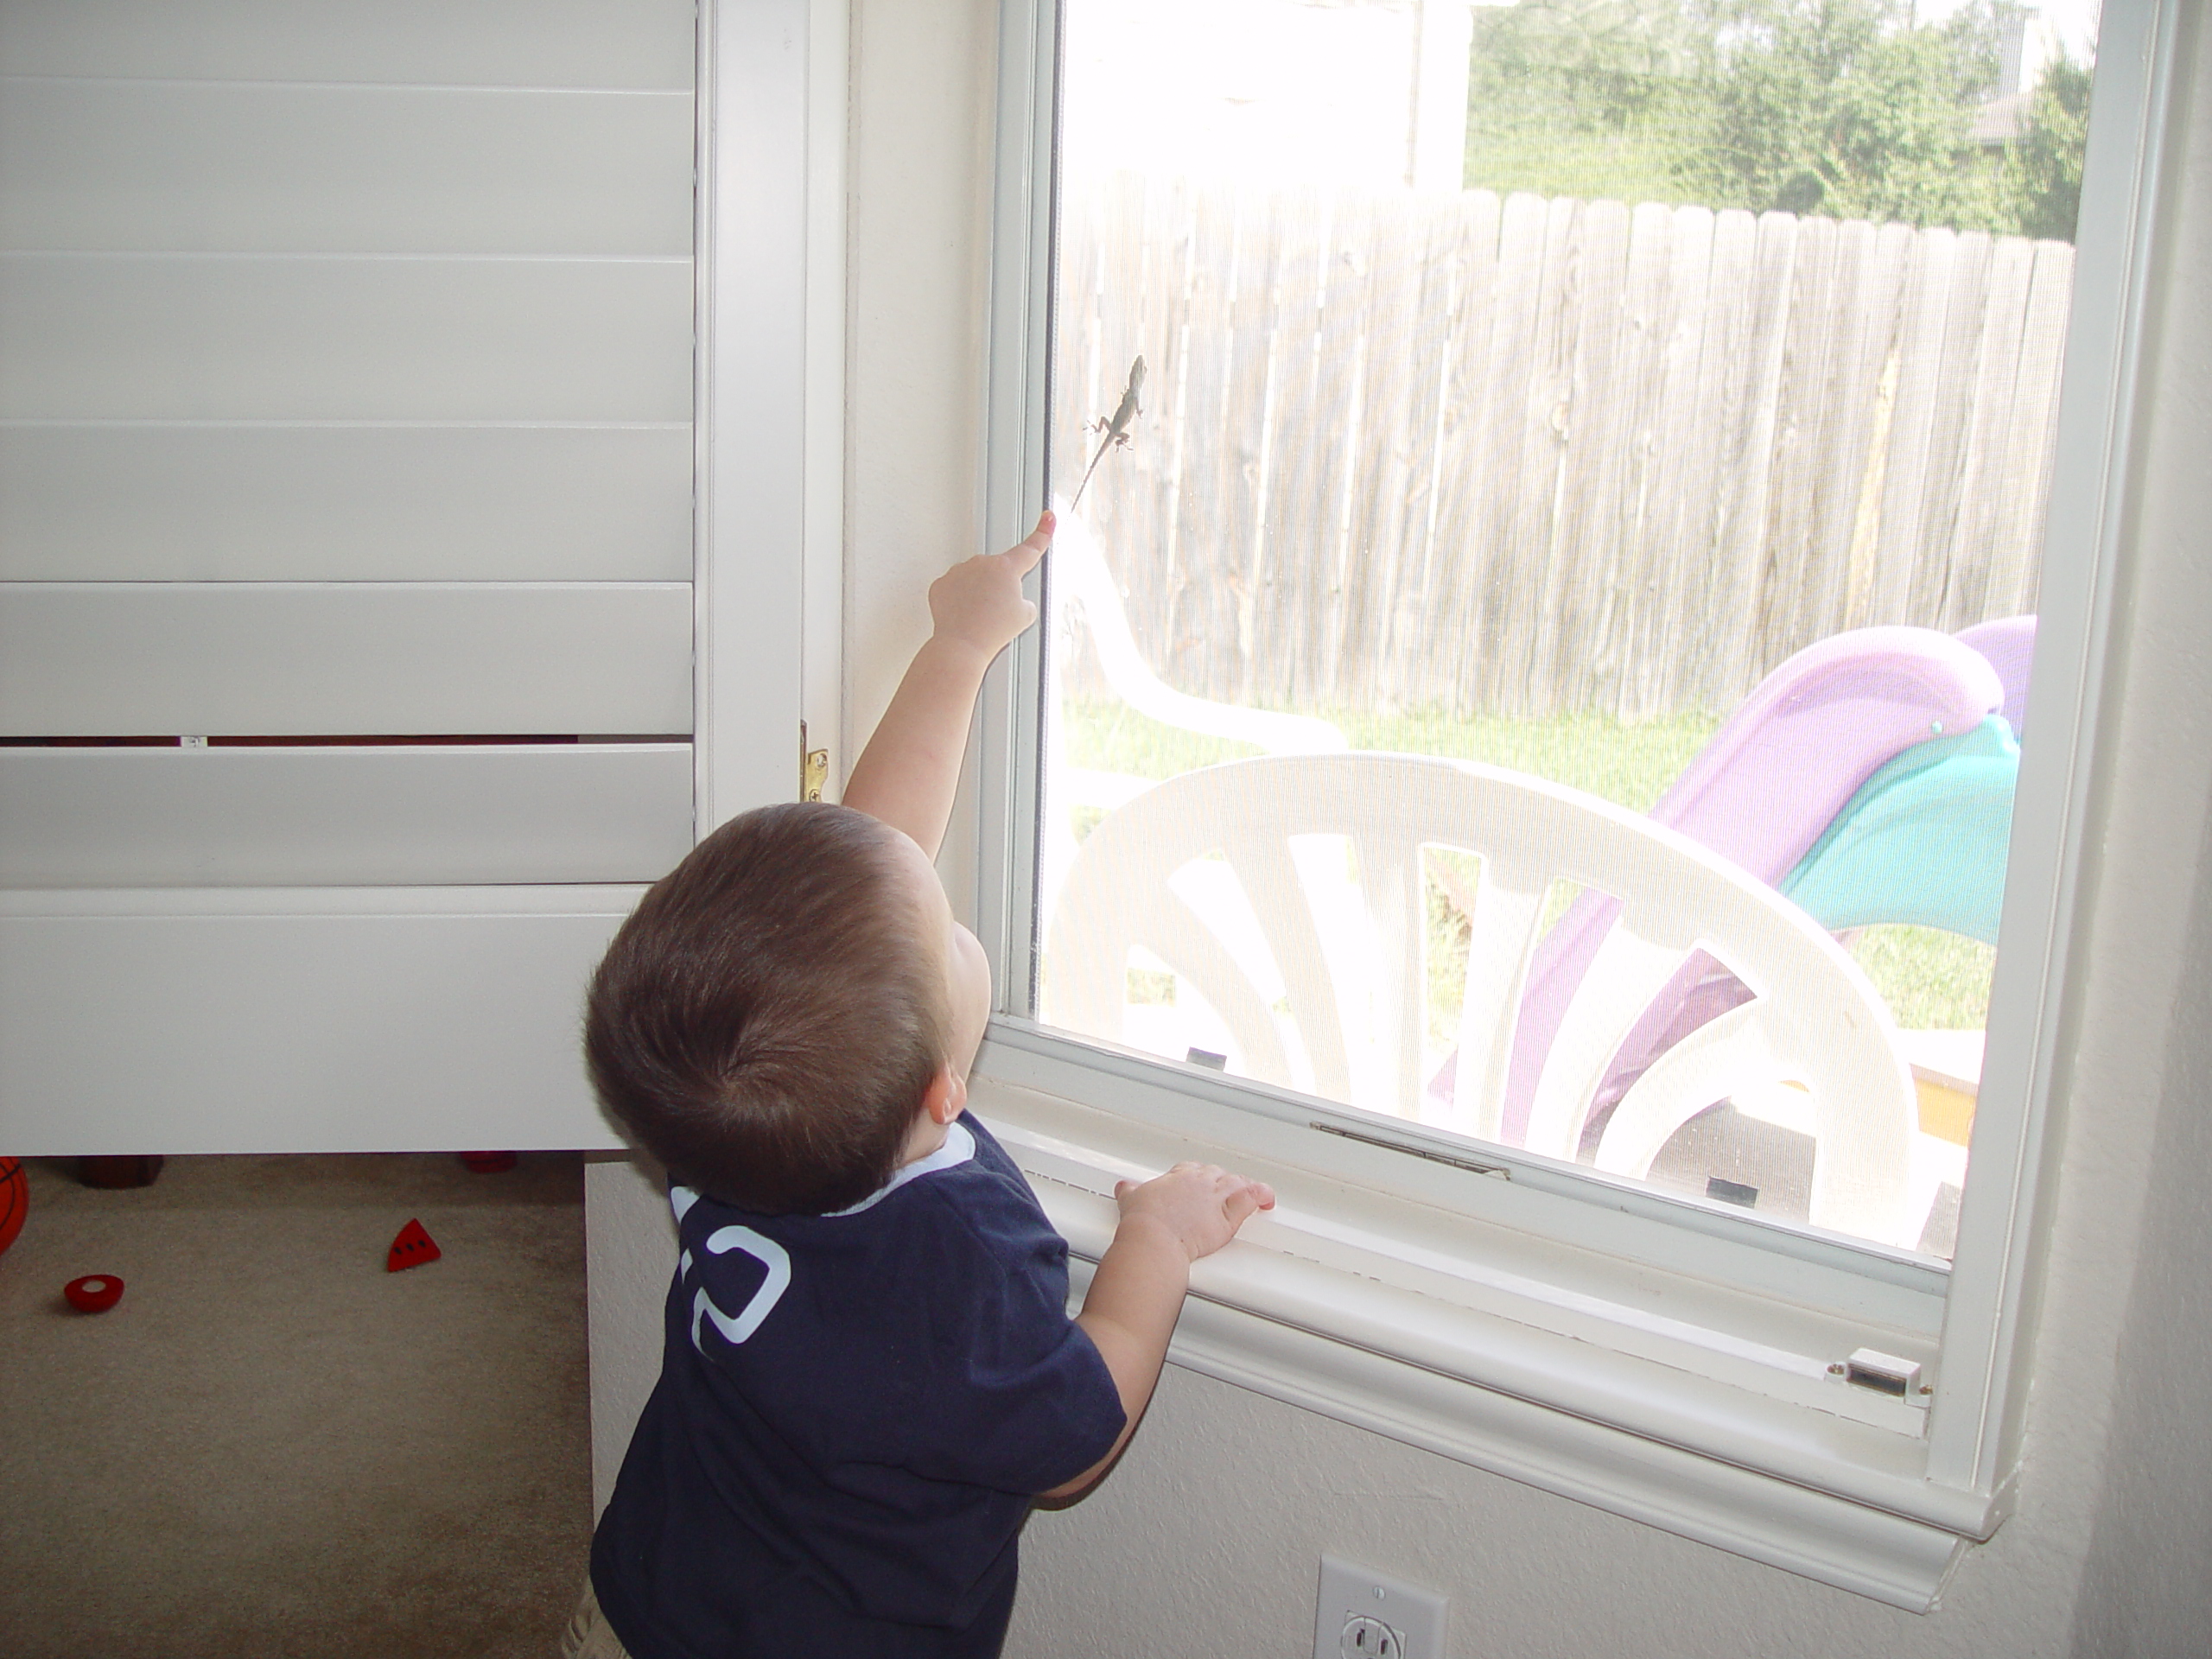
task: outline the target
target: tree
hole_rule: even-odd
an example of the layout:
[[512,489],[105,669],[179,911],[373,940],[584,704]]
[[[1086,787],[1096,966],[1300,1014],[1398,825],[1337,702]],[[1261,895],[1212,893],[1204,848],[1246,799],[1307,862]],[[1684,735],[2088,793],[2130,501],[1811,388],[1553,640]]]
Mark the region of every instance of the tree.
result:
[[1522,0],[1519,4],[1477,10],[1470,86],[1466,175],[1468,184],[1498,189],[1631,200],[1685,199],[1672,167],[1688,97],[1710,44],[1709,29],[1691,0]]
[[1999,156],[1974,140],[1974,121],[1999,86],[2004,34],[2020,11],[2014,0],[1974,0],[1940,25],[1916,24],[1910,0],[1522,0],[1477,12],[1468,125],[1467,183],[1503,190],[1670,201],[2070,238],[2078,191],[2089,70],[2063,60],[2051,64],[2031,101],[2021,137]]
[[1702,132],[1675,159],[1677,176],[1707,204],[1979,228],[2003,228],[1993,169],[1972,136],[1974,111],[1996,79],[1994,7],[1970,7],[1944,27],[1913,26],[1908,9],[1891,0],[1722,0],[1714,15],[1713,48],[1704,78],[1707,113]]
[[1516,5],[1479,9],[1474,20],[1476,75],[1496,86],[1518,81],[1574,82],[1578,101],[1593,105],[1593,112],[1622,111],[1646,100],[1654,78],[1684,77],[1697,69],[1709,44],[1702,20],[1679,0],[1522,0]]
[[2021,234],[2072,242],[2075,233],[2091,82],[2091,68],[2063,54],[2048,63],[2028,106],[2023,130],[2006,149],[2003,181],[2007,203]]

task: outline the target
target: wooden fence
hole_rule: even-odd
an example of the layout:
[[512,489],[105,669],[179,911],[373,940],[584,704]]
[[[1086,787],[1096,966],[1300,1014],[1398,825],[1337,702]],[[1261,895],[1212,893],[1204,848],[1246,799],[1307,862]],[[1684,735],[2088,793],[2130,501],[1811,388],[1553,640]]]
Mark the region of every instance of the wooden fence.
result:
[[1132,356],[1148,359],[1146,405],[1129,448],[1104,460],[1082,505],[1116,565],[1137,638],[1162,676],[1188,692],[1271,706],[1510,713],[1725,711],[1792,651],[1841,629],[1893,620],[1950,629],[2034,608],[2073,249],[1977,232],[1521,195],[1249,191],[1123,174],[1067,200],[1060,256],[1054,487],[1071,493],[1094,442],[1081,426],[1113,408]]

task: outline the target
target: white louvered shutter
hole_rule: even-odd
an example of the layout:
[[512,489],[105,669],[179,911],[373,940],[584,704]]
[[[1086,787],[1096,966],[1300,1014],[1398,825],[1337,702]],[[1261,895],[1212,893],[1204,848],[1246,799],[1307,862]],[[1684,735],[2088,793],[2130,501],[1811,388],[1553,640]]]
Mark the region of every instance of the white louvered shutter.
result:
[[575,1061],[576,1004],[585,974],[636,893],[692,842],[695,8],[680,0],[6,0],[0,23],[0,1152],[23,1154],[609,1145]]

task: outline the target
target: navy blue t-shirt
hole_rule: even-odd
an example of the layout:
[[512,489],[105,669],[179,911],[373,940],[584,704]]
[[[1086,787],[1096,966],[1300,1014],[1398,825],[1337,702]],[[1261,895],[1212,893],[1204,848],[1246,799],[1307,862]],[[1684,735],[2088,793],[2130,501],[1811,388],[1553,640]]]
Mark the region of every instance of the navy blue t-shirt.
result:
[[826,1215],[759,1216],[676,1185],[671,1192],[683,1253],[667,1305],[664,1370],[639,1422],[593,1546],[592,1579],[606,1616],[635,1659],[730,1659],[756,1652],[785,1654],[802,1630],[808,1650],[880,1659],[995,1653],[1014,1588],[1016,1536],[1033,1495],[1064,1483],[1104,1457],[1124,1423],[1116,1387],[1093,1344],[1066,1314],[1066,1245],[1049,1225],[1020,1172],[980,1123],[963,1115],[939,1151],[900,1169],[891,1183],[853,1209]]

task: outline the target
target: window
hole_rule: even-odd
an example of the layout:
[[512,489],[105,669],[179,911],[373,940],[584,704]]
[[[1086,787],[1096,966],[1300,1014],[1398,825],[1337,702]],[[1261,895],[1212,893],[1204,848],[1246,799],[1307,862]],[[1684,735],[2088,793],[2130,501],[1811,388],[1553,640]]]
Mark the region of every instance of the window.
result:
[[[1063,516],[1049,637],[1015,661],[987,711],[982,892],[1003,996],[983,1090],[1081,1249],[1102,1241],[1112,1175],[1201,1149],[1268,1170],[1284,1210],[1199,1277],[1186,1361],[1904,1605],[1926,1606],[1959,1544],[1998,1524],[2018,1405],[2012,1366],[2086,748],[2161,99],[2163,7],[2112,0],[2103,21],[2078,233],[2058,238],[2091,19],[1969,9],[1920,29],[1869,5],[1858,37],[1805,40],[1797,7],[1647,8],[1634,41],[1558,33],[1576,6],[1168,6],[1071,0],[1056,16],[1007,9],[993,345],[992,513],[1003,536],[1050,491]],[[1857,146],[1869,92],[1942,105],[1932,148]]]

